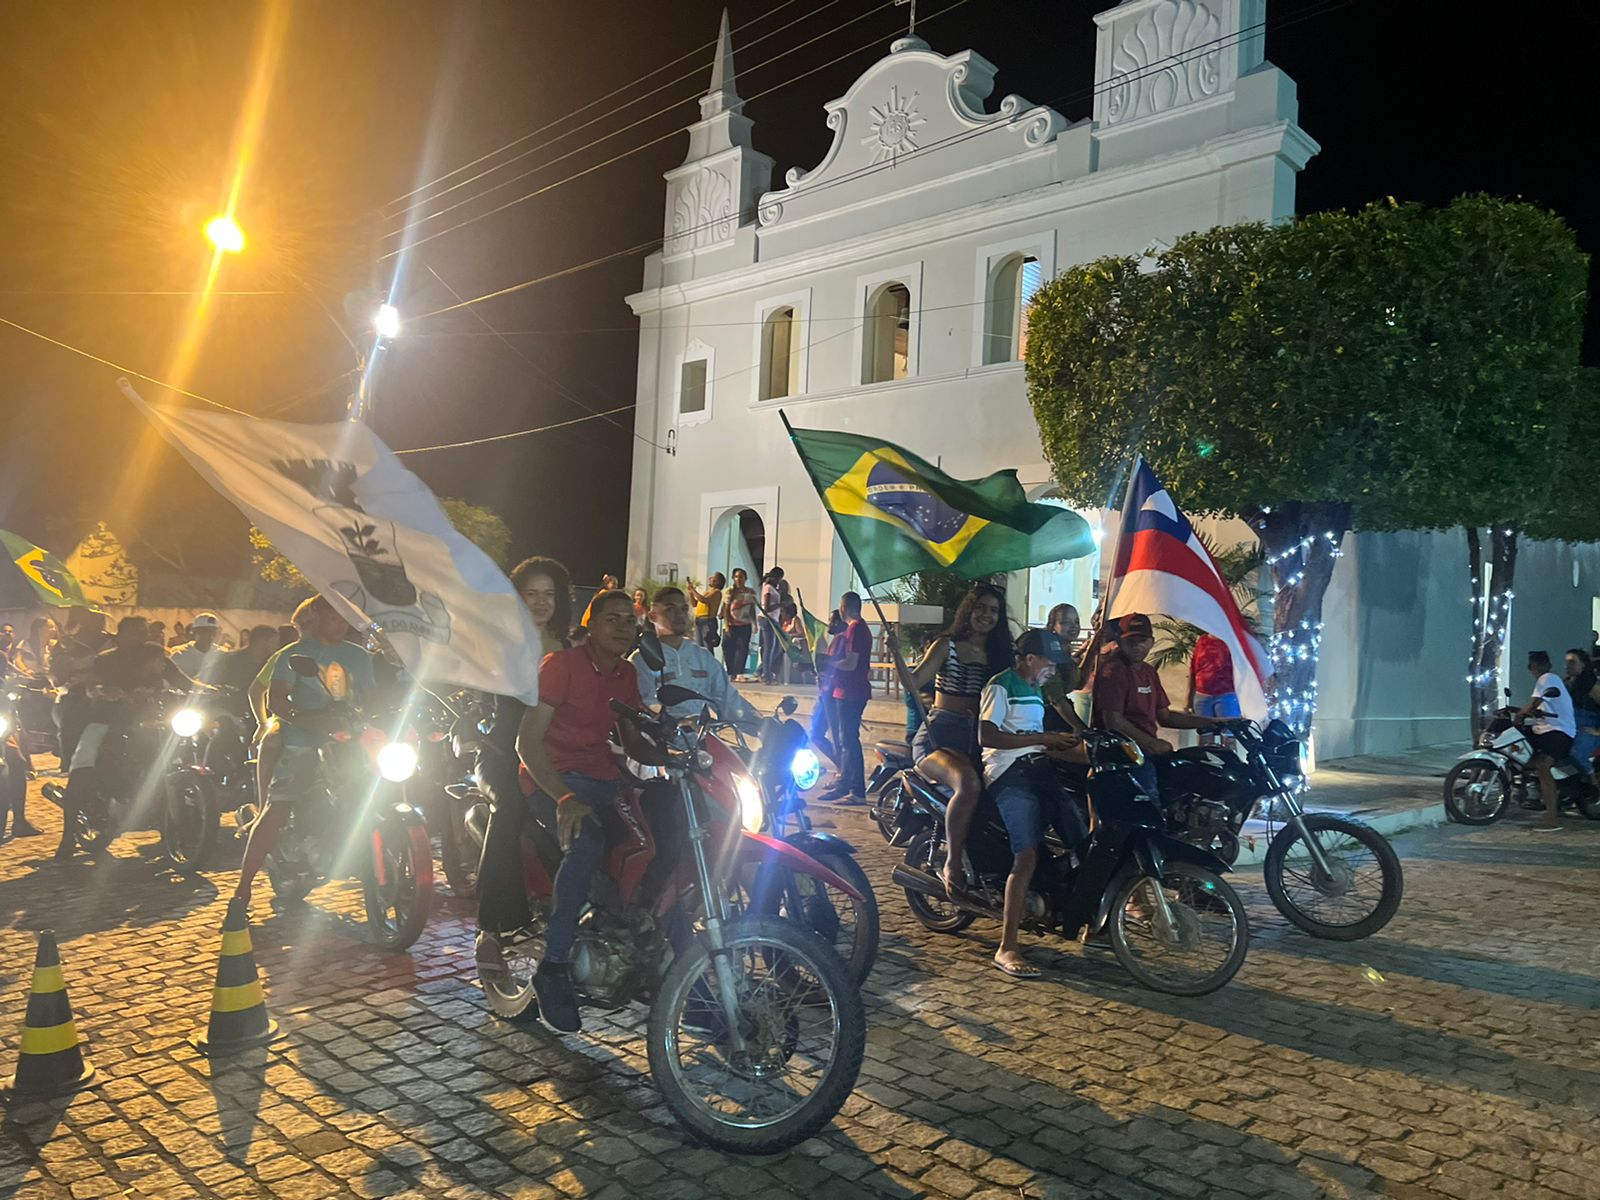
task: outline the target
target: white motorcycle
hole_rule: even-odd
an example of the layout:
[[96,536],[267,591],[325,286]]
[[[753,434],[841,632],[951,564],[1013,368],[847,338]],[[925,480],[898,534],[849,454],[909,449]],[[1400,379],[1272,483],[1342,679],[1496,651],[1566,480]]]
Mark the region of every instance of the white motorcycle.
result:
[[[1542,809],[1536,773],[1531,765],[1535,751],[1516,709],[1500,708],[1480,736],[1478,745],[1459,760],[1446,775],[1444,783],[1444,806],[1450,819],[1468,825],[1488,825],[1504,817],[1515,800],[1530,809]],[[1593,775],[1586,774],[1578,762],[1569,756],[1553,765],[1552,772],[1557,784],[1558,809],[1576,809],[1589,819],[1600,820],[1600,795]]]

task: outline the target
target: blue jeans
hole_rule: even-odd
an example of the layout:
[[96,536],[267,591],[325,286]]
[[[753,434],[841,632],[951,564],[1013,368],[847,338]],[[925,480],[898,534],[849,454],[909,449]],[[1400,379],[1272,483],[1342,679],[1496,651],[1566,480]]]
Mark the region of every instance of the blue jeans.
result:
[[1579,711],[1577,715],[1577,730],[1570,753],[1585,774],[1594,774],[1594,755],[1600,747],[1600,739],[1585,730],[1594,727],[1591,722],[1600,723],[1600,718],[1591,712]]
[[[597,818],[591,815],[584,821],[572,843],[565,851],[553,883],[553,907],[550,917],[544,962],[565,963],[569,961],[583,907],[587,901],[592,881],[604,857],[607,839]],[[595,809],[610,805],[622,788],[624,779],[600,780],[574,772],[562,773],[563,782],[576,797]]]
[[1237,694],[1233,692],[1215,695],[1202,694],[1197,692],[1194,698],[1194,713],[1199,716],[1222,718],[1237,718],[1242,716]]
[[848,795],[863,797],[866,791],[864,756],[861,741],[861,723],[867,701],[833,699],[832,703],[836,717],[838,733],[838,763],[841,774],[838,784]]

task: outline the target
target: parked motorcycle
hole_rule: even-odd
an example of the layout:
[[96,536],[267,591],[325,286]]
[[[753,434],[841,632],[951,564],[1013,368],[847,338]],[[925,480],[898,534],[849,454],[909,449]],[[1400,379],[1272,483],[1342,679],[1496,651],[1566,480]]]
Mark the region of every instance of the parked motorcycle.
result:
[[1243,757],[1218,747],[1190,747],[1158,760],[1160,798],[1168,830],[1190,843],[1213,848],[1229,863],[1237,860],[1241,828],[1264,799],[1288,814],[1268,847],[1263,864],[1264,883],[1275,906],[1292,923],[1312,936],[1345,941],[1363,939],[1384,927],[1396,913],[1403,894],[1403,871],[1394,849],[1382,835],[1363,822],[1340,814],[1304,811],[1297,790],[1304,773],[1301,744],[1283,722],[1274,719],[1264,728],[1247,719],[1228,725]]
[[[385,949],[403,950],[419,937],[431,912],[434,893],[433,854],[423,816],[406,801],[400,787],[415,775],[419,760],[418,735],[397,716],[387,721],[339,705],[327,709],[320,726],[326,734],[318,752],[317,770],[290,798],[289,810],[264,867],[277,897],[288,902],[302,901],[322,881],[353,876],[361,881],[367,922],[374,942]],[[289,667],[306,682],[319,679],[317,663],[307,655],[292,655]]]
[[[1514,801],[1529,809],[1542,810],[1537,774],[1531,764],[1535,753],[1517,709],[1508,706],[1497,710],[1479,738],[1477,746],[1462,756],[1446,775],[1443,788],[1445,812],[1452,820],[1469,825],[1489,825],[1506,815]],[[1576,809],[1590,820],[1600,820],[1600,795],[1593,775],[1584,773],[1578,763],[1570,757],[1553,765],[1559,810]]]
[[900,781],[901,774],[915,766],[910,743],[901,741],[881,740],[873,744],[872,751],[874,762],[867,786],[868,816],[877,826],[884,839],[892,845],[899,846],[905,844],[905,838],[899,837],[898,814],[904,789]]
[[[708,718],[686,725],[614,704],[614,708],[669,750],[664,791],[680,809],[691,852],[649,904],[639,893],[640,883],[657,850],[643,791],[626,790],[606,813],[610,845],[579,927],[570,970],[583,1006],[612,1010],[638,1000],[651,1007],[646,1036],[650,1070],[668,1108],[695,1137],[718,1150],[773,1154],[804,1141],[833,1119],[855,1085],[865,1049],[865,1015],[858,989],[838,954],[814,934],[791,923],[760,915],[737,916],[729,898],[742,865],[761,870],[771,859],[847,895],[854,887],[791,845],[759,831],[766,818],[760,796],[748,788],[738,797],[714,783],[716,744]],[[522,861],[536,932],[506,948],[504,976],[481,979],[492,1009],[507,1019],[528,1020],[538,1013],[532,978],[543,951],[560,853],[551,824],[529,821]],[[698,697],[670,683],[660,689],[666,707]]]
[[[1090,731],[1083,736],[1090,755],[1089,769],[1050,759],[1038,765],[1039,777],[1052,776],[1060,818],[1049,834],[1030,886],[1022,927],[1069,937],[1105,935],[1119,963],[1143,986],[1173,995],[1204,995],[1225,985],[1240,969],[1249,948],[1248,922],[1242,902],[1221,875],[1230,868],[1217,854],[1164,834],[1159,806],[1137,786],[1130,770],[1144,761],[1141,749],[1112,732]],[[913,771],[902,772],[897,832],[908,840],[905,859],[892,873],[917,920],[931,930],[956,933],[981,914],[999,919],[1013,856],[1004,820],[987,795],[981,799],[967,838],[966,870],[974,885],[959,900],[949,897],[939,873],[945,858],[946,792]],[[1087,830],[1077,814],[1088,813]]]

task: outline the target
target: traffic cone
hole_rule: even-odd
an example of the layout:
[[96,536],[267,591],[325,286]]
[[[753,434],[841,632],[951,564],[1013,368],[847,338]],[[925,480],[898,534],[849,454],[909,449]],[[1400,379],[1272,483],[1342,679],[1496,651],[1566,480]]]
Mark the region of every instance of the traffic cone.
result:
[[41,931],[20,1045],[18,1068],[3,1091],[7,1100],[55,1097],[65,1095],[90,1085],[96,1072],[83,1056],[64,982],[54,931]]
[[196,1033],[190,1041],[200,1053],[209,1057],[269,1042],[277,1036],[278,1024],[269,1017],[253,953],[245,904],[236,898],[229,902],[222,930],[221,949],[211,1011],[206,1028]]

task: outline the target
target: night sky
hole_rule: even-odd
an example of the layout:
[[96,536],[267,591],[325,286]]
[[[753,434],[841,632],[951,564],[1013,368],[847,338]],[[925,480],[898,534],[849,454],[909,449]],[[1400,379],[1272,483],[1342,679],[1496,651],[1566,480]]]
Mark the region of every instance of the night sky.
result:
[[[340,417],[353,357],[318,301],[358,331],[366,305],[393,273],[393,201],[416,185],[565,117],[513,149],[537,152],[429,204],[424,214],[474,196],[505,177],[532,172],[419,227],[423,237],[591,166],[590,173],[413,249],[400,284],[401,310],[412,314],[589,262],[661,236],[665,170],[679,163],[707,76],[721,4],[702,0],[616,3],[306,0],[291,7],[261,131],[237,204],[247,252],[223,263],[218,289],[276,294],[216,296],[210,328],[186,381],[193,390],[254,413],[310,422]],[[0,14],[0,315],[124,365],[166,378],[187,319],[188,296],[105,294],[194,289],[209,259],[198,229],[224,205],[265,7],[251,4],[13,0]],[[1440,203],[1469,190],[1523,196],[1565,216],[1590,254],[1600,248],[1600,204],[1588,179],[1596,155],[1591,72],[1576,63],[1596,32],[1592,5],[1454,6],[1362,0],[1269,0],[1267,56],[1299,82],[1302,124],[1324,147],[1300,178],[1300,211],[1357,205],[1385,195]],[[66,554],[73,532],[102,516],[143,556],[211,575],[248,569],[243,522],[142,426],[114,386],[117,373],[0,325],[0,524]],[[634,400],[637,326],[622,297],[640,287],[643,249],[500,299],[410,326],[377,378],[376,429],[395,448],[465,440],[583,416]],[[631,412],[535,436],[407,460],[437,492],[496,508],[512,523],[515,555],[553,553],[583,582],[622,568],[631,459]],[[731,5],[741,94],[777,89],[747,105],[757,146],[786,168],[815,165],[831,140],[821,112],[903,30],[906,10],[870,0],[748,0]],[[940,52],[975,49],[1000,67],[995,97],[1014,91],[1078,119],[1090,111],[1095,5],[1061,0],[962,0],[920,0],[922,35]],[[1592,305],[1586,358],[1597,357]]]

